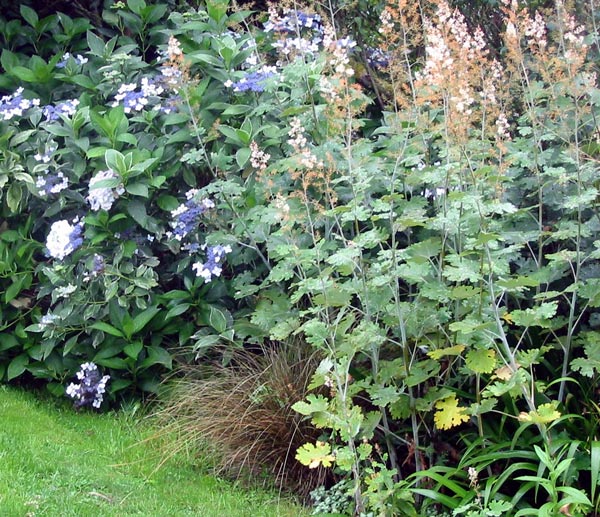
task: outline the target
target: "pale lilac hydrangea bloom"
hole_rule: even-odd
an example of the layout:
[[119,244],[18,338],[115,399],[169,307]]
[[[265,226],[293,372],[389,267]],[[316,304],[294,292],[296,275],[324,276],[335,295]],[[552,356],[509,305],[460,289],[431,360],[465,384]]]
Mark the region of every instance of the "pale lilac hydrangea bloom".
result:
[[103,209],[108,211],[119,196],[124,193],[124,189],[122,185],[117,186],[116,188],[108,187],[96,187],[101,181],[118,179],[117,174],[111,169],[107,170],[98,172],[89,182],[89,193],[86,199],[90,204],[92,210],[97,211]]
[[82,234],[83,228],[83,224],[79,222],[76,218],[71,225],[66,219],[58,221],[52,224],[51,229],[47,237],[46,243],[46,247],[51,257],[61,260],[70,254],[83,244]]
[[39,329],[44,330],[49,327],[55,325],[55,322],[61,318],[58,315],[50,313],[45,314],[47,315],[42,316],[42,317],[38,323]]
[[97,365],[92,362],[82,363],[79,373],[77,371],[77,378],[81,381],[79,384],[71,383],[66,389],[66,394],[75,400],[75,407],[78,408],[88,405],[99,409],[103,401],[103,397],[106,390],[106,385],[110,378],[109,375],[100,376]]

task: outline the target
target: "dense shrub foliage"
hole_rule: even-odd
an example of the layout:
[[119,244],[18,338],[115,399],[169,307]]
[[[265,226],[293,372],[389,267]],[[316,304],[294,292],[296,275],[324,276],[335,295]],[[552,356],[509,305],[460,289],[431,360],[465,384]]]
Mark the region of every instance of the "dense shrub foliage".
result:
[[[4,23],[0,83],[0,135],[2,335],[0,342],[0,373],[6,381],[40,379],[59,395],[82,363],[93,362],[110,378],[104,395],[113,401],[136,392],[154,392],[176,361],[189,365],[241,357],[249,351],[278,350],[302,338],[320,358],[308,388],[293,405],[321,434],[290,453],[308,468],[331,468],[341,480],[329,495],[318,492],[319,508],[365,515],[419,515],[447,512],[468,516],[585,514],[597,508],[600,461],[595,390],[600,362],[600,228],[597,208],[600,92],[594,63],[599,51],[596,9],[579,21],[562,2],[538,12],[507,0],[498,4],[494,49],[485,33],[441,0],[418,4],[400,0],[359,4],[367,19],[379,20],[374,31],[342,10],[277,6],[257,17],[216,0],[189,12],[168,12],[167,5],[130,0],[105,10],[103,30],[61,13],[40,19],[32,9],[21,6],[21,19]],[[288,408],[291,400],[270,398]]]

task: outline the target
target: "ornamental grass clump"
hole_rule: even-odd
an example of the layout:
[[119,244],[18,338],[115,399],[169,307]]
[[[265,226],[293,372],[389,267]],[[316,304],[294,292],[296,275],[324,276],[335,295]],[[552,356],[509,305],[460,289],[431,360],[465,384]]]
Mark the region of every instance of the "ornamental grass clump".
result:
[[310,491],[324,483],[332,475],[322,468],[307,469],[294,458],[297,448],[308,441],[313,442],[322,434],[306,419],[292,409],[292,405],[306,396],[311,377],[318,363],[317,357],[309,351],[295,345],[275,345],[262,349],[258,353],[241,350],[235,351],[229,364],[189,365],[181,368],[182,377],[175,380],[162,407],[156,415],[165,433],[178,437],[166,447],[168,456],[182,450],[211,451],[216,472],[241,479],[263,476],[266,483],[274,482],[280,489],[289,489],[306,498]]

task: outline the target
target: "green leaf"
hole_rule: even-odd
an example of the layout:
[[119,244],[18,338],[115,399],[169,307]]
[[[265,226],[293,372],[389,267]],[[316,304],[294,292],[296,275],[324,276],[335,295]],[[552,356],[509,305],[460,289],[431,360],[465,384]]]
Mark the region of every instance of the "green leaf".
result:
[[238,105],[231,105],[221,112],[223,116],[244,114],[251,110],[252,106],[240,104],[236,104]]
[[128,193],[139,196],[143,197],[148,198],[149,194],[148,185],[144,183],[139,182],[127,184],[125,188]]
[[117,357],[112,357],[108,358],[95,358],[94,361],[97,364],[104,367],[109,368],[120,370],[127,370],[128,366],[127,362],[123,358]]
[[17,55],[7,49],[3,49],[0,58],[0,63],[4,69],[7,73],[11,73],[12,69],[19,64],[19,59]]
[[149,218],[147,214],[145,205],[141,201],[135,200],[130,200],[126,208],[128,213],[129,213],[136,223],[146,230],[151,231]]
[[18,341],[14,335],[10,333],[2,333],[0,336],[0,351],[8,350],[15,347],[19,345]]
[[144,0],[127,0],[127,5],[130,10],[134,13],[138,15],[141,15],[142,10],[146,8],[146,4]]
[[135,360],[137,359],[143,347],[143,343],[141,342],[135,342],[127,345],[123,348],[124,353],[129,357]]
[[191,305],[192,304],[186,303],[182,303],[177,305],[176,305],[169,310],[165,316],[165,320],[169,320],[184,313],[188,310]]
[[21,187],[18,183],[12,183],[8,189],[6,196],[6,202],[10,210],[14,213],[18,212],[19,206],[23,196],[23,191]]
[[92,54],[98,57],[104,57],[105,49],[105,44],[103,40],[92,32],[88,30],[86,35],[87,39],[87,43],[90,50],[91,50]]
[[105,153],[105,160],[107,167],[111,169],[118,174],[123,177],[127,176],[128,170],[126,160],[124,155],[118,151],[113,149],[107,149]]
[[393,386],[385,386],[380,384],[376,384],[366,389],[371,398],[373,404],[379,407],[385,407],[397,401],[401,395],[397,388]]
[[549,327],[551,323],[551,319],[555,316],[558,308],[558,302],[556,301],[539,304],[539,306],[522,310],[515,310],[510,313],[510,316],[513,322],[517,325],[525,327],[537,326],[544,327]]
[[228,320],[224,312],[216,307],[210,306],[209,312],[208,323],[219,333],[223,333],[227,328],[228,324]]
[[151,306],[139,314],[134,317],[133,322],[133,334],[140,332],[152,319],[160,310],[158,306]]
[[29,356],[26,354],[21,354],[13,359],[8,366],[7,371],[7,380],[9,381],[21,375],[26,369],[29,363]]
[[249,159],[251,154],[251,150],[248,148],[240,148],[236,153],[236,161],[239,167],[242,168],[245,166]]
[[592,440],[590,446],[591,444],[591,484],[590,486],[591,498],[594,502],[596,499],[596,492],[598,488],[598,485],[600,473],[600,441]]
[[529,412],[521,412],[518,417],[519,422],[528,422],[536,424],[547,424],[561,417],[561,413],[557,410],[558,402],[554,400],[554,402],[543,404],[538,406],[537,410],[533,410]]
[[75,335],[68,339],[65,343],[63,347],[63,357],[65,357],[69,355],[73,349],[78,343],[79,336]]
[[105,322],[99,321],[92,324],[90,328],[102,331],[108,334],[118,337],[125,337],[122,331]]
[[29,23],[33,28],[37,27],[39,20],[37,13],[31,8],[26,5],[22,4],[20,6],[20,13],[23,19]]
[[469,351],[466,356],[465,361],[467,367],[473,371],[481,374],[490,373],[494,370],[496,363],[496,352],[492,349],[481,349],[477,348]]
[[170,212],[178,208],[180,204],[179,200],[175,197],[170,195],[160,195],[157,200],[157,204],[162,210]]
[[172,362],[173,358],[169,352],[163,348],[158,346],[151,346],[147,347],[147,351],[148,355],[141,363],[139,368],[147,368],[151,366],[159,364],[164,366],[169,369],[173,368],[172,367]]
[[6,290],[4,294],[4,301],[7,303],[16,298],[21,291],[24,278],[23,276],[18,276],[13,282]]
[[307,416],[311,415],[318,412],[327,412],[329,408],[329,401],[322,395],[309,394],[306,398],[306,402],[304,401],[299,401],[295,403],[292,407],[292,409],[301,414]]
[[245,142],[241,139],[238,133],[239,130],[237,130],[229,126],[222,124],[218,126],[218,130],[225,136],[230,139],[234,142],[240,145],[244,146]]
[[15,76],[19,79],[26,82],[32,82],[30,83],[38,82],[38,78],[36,74],[31,70],[22,66],[16,66],[11,69],[10,73]]

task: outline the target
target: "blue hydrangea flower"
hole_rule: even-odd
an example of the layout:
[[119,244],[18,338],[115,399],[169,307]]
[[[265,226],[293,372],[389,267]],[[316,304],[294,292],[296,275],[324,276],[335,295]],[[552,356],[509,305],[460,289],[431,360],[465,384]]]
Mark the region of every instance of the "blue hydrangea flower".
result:
[[61,171],[60,171],[55,174],[48,174],[38,177],[36,183],[39,195],[45,196],[58,193],[69,187],[68,181]]
[[80,102],[78,99],[73,99],[61,102],[60,102],[55,105],[48,105],[43,107],[43,113],[46,118],[46,121],[58,120],[61,115],[66,116],[70,116],[75,115],[76,109]]
[[173,113],[178,111],[182,101],[181,97],[178,95],[171,95],[158,105],[154,108],[162,113],[167,114]]
[[3,96],[0,100],[0,120],[9,120],[17,116],[22,116],[24,111],[34,106],[39,106],[40,100],[38,99],[25,99],[22,95],[24,88],[20,87],[11,95]]
[[319,51],[319,45],[323,40],[324,29],[319,15],[306,13],[290,9],[285,10],[283,16],[279,16],[275,9],[269,9],[269,19],[264,25],[265,32],[274,32],[278,34],[282,37],[273,43],[273,47],[278,48],[282,55],[295,55],[312,56]]
[[77,378],[81,381],[79,384],[71,383],[66,389],[66,394],[75,400],[74,404],[77,409],[84,406],[91,406],[99,409],[103,401],[103,397],[106,390],[106,385],[110,378],[109,375],[100,376],[97,365],[91,362],[88,362],[81,365],[80,369],[77,373]]
[[366,49],[367,60],[370,66],[377,69],[387,68],[389,66],[390,58],[390,54],[387,52],[385,52],[378,48],[372,48],[370,47]]
[[264,91],[266,81],[270,78],[274,77],[278,74],[275,67],[265,66],[256,71],[248,73],[237,82],[228,81],[223,84],[227,87],[232,87],[235,92],[242,92],[251,91],[260,93]]
[[305,28],[320,32],[322,31],[321,17],[317,14],[310,14],[295,10],[290,9],[286,9],[282,17],[278,16],[275,10],[269,10],[269,19],[264,25],[265,32],[296,33],[301,29]]
[[146,107],[152,97],[157,97],[164,91],[163,87],[150,81],[145,77],[141,79],[141,85],[139,91],[137,89],[137,83],[122,84],[114,98],[115,99],[111,106],[116,107],[122,102],[125,113],[130,113],[133,111],[140,111]]
[[88,282],[104,273],[105,267],[105,260],[103,256],[96,253],[93,258],[91,270],[85,273],[83,277],[83,282]]
[[73,56],[67,52],[63,56],[60,62],[59,61],[56,65],[57,68],[65,68],[71,58],[74,61],[76,65],[80,66],[88,62],[88,59],[79,54],[77,56]]
[[84,225],[75,219],[72,226],[67,220],[58,221],[52,224],[51,229],[47,237],[46,243],[46,247],[50,256],[57,259],[61,260],[81,246],[83,242],[82,234]]
[[222,270],[222,266],[223,260],[226,254],[231,252],[232,250],[231,246],[227,245],[217,245],[208,247],[204,246],[201,248],[206,249],[206,257],[207,259],[205,263],[197,262],[192,265],[192,269],[196,272],[196,276],[204,278],[204,281],[207,283],[211,281],[213,277],[220,277]]
[[171,212],[173,220],[170,224],[173,230],[166,233],[168,239],[172,237],[180,241],[199,226],[201,216],[208,210],[215,207],[214,202],[209,199],[197,199],[198,190],[192,189],[186,193],[187,201]]

